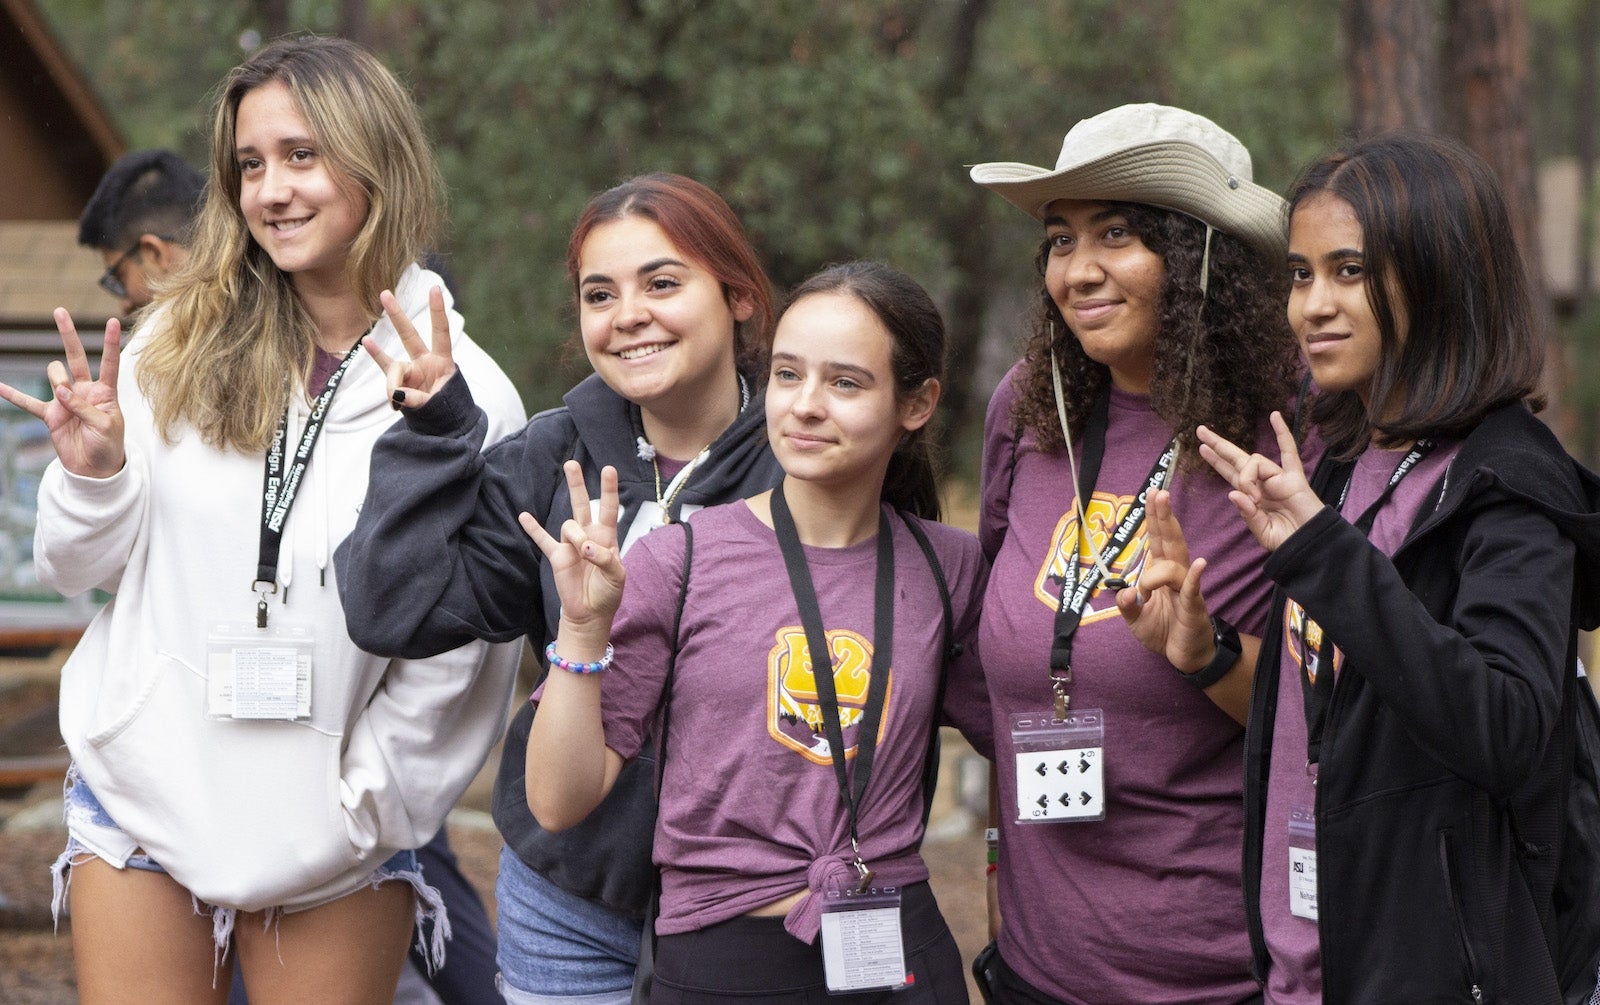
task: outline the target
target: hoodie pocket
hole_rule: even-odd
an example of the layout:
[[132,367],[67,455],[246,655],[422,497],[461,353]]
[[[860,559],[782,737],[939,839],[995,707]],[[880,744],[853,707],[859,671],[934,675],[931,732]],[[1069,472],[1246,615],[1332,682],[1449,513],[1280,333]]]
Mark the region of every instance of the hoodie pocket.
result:
[[1451,831],[1442,829],[1439,833],[1438,848],[1443,881],[1454,928],[1466,967],[1467,993],[1472,1001],[1480,1003],[1485,999],[1479,978],[1479,969],[1467,929],[1456,865],[1456,856],[1451,847]]

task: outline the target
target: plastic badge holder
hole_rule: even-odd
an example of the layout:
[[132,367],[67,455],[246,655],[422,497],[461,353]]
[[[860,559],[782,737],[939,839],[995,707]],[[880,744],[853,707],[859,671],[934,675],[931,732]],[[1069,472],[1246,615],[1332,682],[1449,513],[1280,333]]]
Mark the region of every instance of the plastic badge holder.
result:
[[1291,807],[1289,826],[1289,886],[1291,913],[1295,916],[1314,921],[1318,920],[1315,815],[1311,808],[1302,806]]
[[1105,818],[1104,771],[1105,717],[1100,709],[1085,709],[1069,712],[1065,717],[1043,714],[1016,713],[1011,716],[1012,738],[1016,761],[1018,823],[1090,822]]
[[863,890],[830,890],[825,893],[821,912],[821,940],[827,989],[830,994],[851,994],[864,991],[893,990],[906,986],[906,968],[900,920],[901,895],[897,887],[886,887]]
[[310,718],[310,680],[314,642],[308,629],[301,626],[275,626],[264,629],[243,622],[214,624],[207,641],[207,716],[216,719],[305,720]]

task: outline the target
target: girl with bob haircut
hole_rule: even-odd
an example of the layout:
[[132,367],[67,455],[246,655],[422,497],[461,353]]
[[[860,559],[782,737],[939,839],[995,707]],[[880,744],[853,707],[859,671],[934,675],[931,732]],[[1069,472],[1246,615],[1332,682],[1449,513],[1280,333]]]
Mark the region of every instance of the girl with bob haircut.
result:
[[1533,328],[1523,267],[1498,184],[1483,161],[1452,141],[1399,134],[1357,144],[1308,166],[1289,196],[1289,315],[1320,391],[1310,410],[1329,448],[1309,481],[1282,416],[1273,416],[1282,460],[1252,454],[1203,426],[1201,456],[1236,487],[1231,499],[1269,556],[1265,570],[1278,587],[1250,711],[1246,768],[1246,905],[1255,966],[1272,1002],[1440,1001],[1551,1002],[1587,1000],[1595,973],[1561,974],[1553,895],[1572,769],[1578,628],[1597,624],[1600,483],[1569,458],[1535,413],[1543,337]]
[[[1040,301],[1026,348],[991,399],[985,426],[980,539],[992,565],[979,636],[995,715],[998,825],[991,833],[991,929],[998,941],[983,967],[994,1000],[1009,1002],[1169,1001],[1235,1003],[1254,999],[1240,894],[1242,725],[1270,588],[1247,532],[1231,521],[1228,486],[1200,463],[1192,428],[1204,421],[1271,448],[1267,415],[1291,399],[1299,378],[1273,265],[1283,254],[1280,198],[1252,182],[1250,154],[1238,140],[1201,115],[1147,103],[1111,109],[1072,126],[1054,169],[1011,163],[978,164],[971,176],[1040,222]],[[1150,952],[1150,920],[1182,918]]]
[[[781,474],[762,433],[762,369],[775,315],[771,285],[736,215],[716,192],[682,175],[648,173],[592,197],[574,228],[566,255],[582,346],[595,371],[566,394],[563,405],[535,415],[520,433],[482,454],[482,417],[447,350],[408,333],[408,361],[383,358],[402,417],[373,454],[370,489],[355,531],[336,559],[356,641],[369,651],[416,658],[480,639],[504,642],[526,635],[537,653],[555,636],[561,607],[551,568],[516,523],[523,511],[554,528],[571,516],[562,464],[575,460],[596,497],[602,467],[617,469],[624,550],[648,533],[715,503],[728,502],[771,487]],[[494,818],[505,840],[497,883],[500,991],[511,1005],[577,997],[596,1004],[629,1001],[656,872],[649,855],[656,821],[653,761],[643,756],[624,773],[610,799],[582,825],[557,834],[540,827],[526,806],[525,753],[534,707],[520,709],[510,724],[494,795]]]
[[[955,724],[986,754],[991,744],[981,668],[972,642],[985,567],[973,536],[935,523],[937,500],[925,429],[939,397],[945,334],[937,309],[918,284],[884,265],[857,262],[831,267],[801,284],[776,329],[766,395],[766,427],[785,476],[776,489],[698,513],[690,524],[647,536],[628,555],[626,603],[618,541],[616,472],[603,470],[598,508],[592,509],[579,464],[565,465],[573,514],[555,540],[531,514],[521,520],[554,573],[563,608],[537,716],[526,749],[528,803],[544,825],[559,829],[581,820],[604,799],[626,761],[638,756],[658,720],[664,740],[655,857],[662,875],[652,1002],[821,1001],[825,987],[860,1001],[958,1001],[967,995],[958,951],[927,884],[928,870],[918,854],[926,814],[924,772],[938,722]],[[861,953],[863,973],[850,974],[834,956]],[[873,928],[871,945],[848,922]],[[951,640],[966,646],[952,659]]]
[[211,179],[186,268],[149,310],[125,353],[117,320],[108,321],[98,380],[65,310],[55,312],[67,360],[50,364],[48,402],[0,386],[0,395],[45,421],[58,455],[41,482],[35,551],[40,580],[69,596],[95,587],[113,594],[62,670],[60,730],[74,759],[66,794],[67,847],[56,864],[57,910],[68,897],[82,1001],[225,1001],[234,950],[252,1000],[391,1001],[414,922],[437,914],[431,957],[438,962],[449,927],[411,851],[431,837],[478,769],[500,730],[515,671],[516,648],[473,643],[426,660],[381,659],[355,648],[328,567],[333,547],[354,523],[372,443],[391,421],[382,372],[355,349],[361,339],[397,347],[396,325],[428,313],[491,409],[491,436],[521,422],[521,404],[505,376],[466,336],[436,276],[413,263],[437,224],[438,177],[409,97],[383,65],[357,46],[331,38],[276,41],[227,76],[217,105]]

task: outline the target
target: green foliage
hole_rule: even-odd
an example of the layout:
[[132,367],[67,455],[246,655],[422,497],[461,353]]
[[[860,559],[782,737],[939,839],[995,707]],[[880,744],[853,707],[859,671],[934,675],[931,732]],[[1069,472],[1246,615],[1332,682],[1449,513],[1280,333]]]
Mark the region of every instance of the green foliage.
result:
[[[1003,201],[970,185],[966,166],[986,159],[1051,164],[1071,124],[1120,102],[1150,100],[1184,105],[1211,116],[1243,139],[1253,152],[1259,181],[1281,189],[1301,161],[1337,140],[1345,116],[1335,5],[1291,9],[1269,0],[990,0],[476,0],[452,4],[371,0],[373,46],[410,82],[432,134],[451,192],[450,266],[473,333],[507,367],[531,408],[549,407],[587,366],[573,347],[573,297],[563,266],[568,232],[587,197],[638,172],[664,170],[691,174],[722,193],[743,219],[780,288],[833,260],[880,257],[918,277],[946,304],[953,339],[970,365],[985,328],[1013,328],[1011,304],[1028,298],[1037,228]],[[204,162],[205,94],[241,55],[240,38],[259,25],[258,4],[183,0],[38,0],[134,145],[172,144]],[[288,6],[294,27],[328,31],[339,21],[336,0],[296,0]],[[980,384],[952,442],[967,442],[989,388]],[[963,388],[979,378],[968,365],[951,377]],[[970,472],[977,459],[965,452],[953,459]]]

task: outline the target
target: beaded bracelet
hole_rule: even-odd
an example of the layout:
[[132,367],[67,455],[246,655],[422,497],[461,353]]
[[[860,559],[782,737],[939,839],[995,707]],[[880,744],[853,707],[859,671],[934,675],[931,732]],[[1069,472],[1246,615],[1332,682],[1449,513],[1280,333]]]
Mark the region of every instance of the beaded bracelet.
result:
[[612,645],[608,643],[600,660],[592,662],[576,662],[565,659],[557,654],[555,641],[551,641],[547,646],[545,652],[547,662],[550,666],[557,667],[569,672],[581,674],[591,674],[603,671],[611,665],[614,653]]

